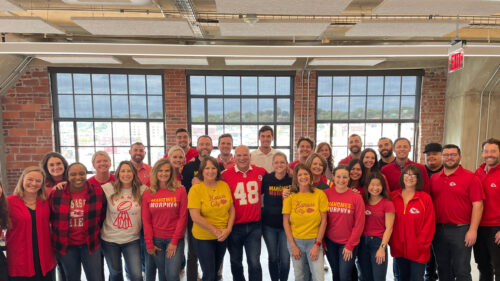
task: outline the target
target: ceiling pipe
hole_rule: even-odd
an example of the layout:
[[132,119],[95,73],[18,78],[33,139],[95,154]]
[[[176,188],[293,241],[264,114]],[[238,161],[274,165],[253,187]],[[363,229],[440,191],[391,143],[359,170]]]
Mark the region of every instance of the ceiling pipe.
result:
[[198,22],[196,15],[196,10],[194,4],[191,0],[174,0],[175,4],[181,15],[181,16],[187,20],[193,32],[195,38],[203,38],[205,37],[205,33],[201,26]]
[[496,70],[493,74],[489,79],[483,88],[480,95],[479,109],[478,128],[477,137],[476,156],[475,167],[478,167],[479,163],[479,157],[480,147],[481,141],[480,143],[481,137],[481,124],[482,120],[483,102],[483,96],[486,89],[496,75],[500,69],[500,65],[499,65]]

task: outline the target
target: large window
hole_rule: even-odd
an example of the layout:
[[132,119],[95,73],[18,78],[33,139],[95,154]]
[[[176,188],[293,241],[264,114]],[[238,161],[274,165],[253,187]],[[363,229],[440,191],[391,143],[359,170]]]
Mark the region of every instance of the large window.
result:
[[[234,145],[245,144],[252,150],[258,147],[258,131],[261,126],[268,125],[274,129],[275,135],[273,146],[290,156],[292,139],[292,125],[293,115],[292,111],[293,101],[293,73],[239,72],[212,72],[192,71],[187,74],[188,87],[189,119],[193,144],[196,144],[198,137],[205,134],[211,135],[215,146],[220,135],[224,133],[231,133]],[[219,152],[215,148],[212,154],[216,156]]]
[[422,71],[386,71],[382,72],[318,72],[317,95],[317,117],[316,138],[318,142],[326,141],[331,144],[334,152],[335,164],[349,154],[347,146],[348,136],[352,134],[359,134],[362,138],[364,148],[369,147],[377,149],[378,139],[383,136],[393,140],[399,137],[407,137],[412,143],[412,148],[416,147],[418,125],[419,107]]
[[163,80],[161,72],[148,71],[148,73],[129,70],[122,71],[97,69],[66,69],[52,68],[51,76],[54,111],[56,149],[63,154],[70,163],[76,161],[84,163],[89,170],[94,170],[91,163],[91,158],[95,151],[104,150],[111,155],[113,171],[121,161],[131,159],[128,152],[131,144],[135,142],[142,142],[146,147],[147,155],[143,162],[152,163],[163,156],[165,149],[163,99]]

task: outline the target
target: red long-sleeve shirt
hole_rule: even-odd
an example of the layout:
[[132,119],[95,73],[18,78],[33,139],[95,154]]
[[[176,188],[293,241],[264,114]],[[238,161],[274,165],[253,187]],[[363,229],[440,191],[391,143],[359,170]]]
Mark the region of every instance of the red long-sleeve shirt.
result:
[[351,251],[359,244],[359,241],[364,228],[365,218],[365,204],[360,194],[356,193],[349,189],[343,193],[338,193],[333,186],[332,188],[324,190],[324,191],[328,199],[327,224],[326,235],[328,239],[340,244],[345,244],[345,248]]
[[[399,183],[400,176],[403,169],[395,162],[395,161],[391,163],[384,166],[381,171],[386,177],[387,181],[389,185],[389,191],[392,192],[403,189],[402,188]],[[427,171],[424,165],[409,160],[405,163],[403,168],[411,164],[418,166],[422,173],[423,180],[424,186],[424,191],[429,194],[430,192],[430,181],[428,176]]]
[[165,239],[172,239],[171,242],[173,245],[177,245],[179,239],[183,239],[187,224],[187,194],[184,187],[178,187],[175,193],[165,188],[161,188],[154,194],[152,194],[150,189],[145,190],[142,197],[142,217],[145,241],[148,249],[154,249],[153,237]]
[[[8,268],[9,276],[16,277],[29,277],[35,275],[34,260],[33,256],[32,241],[36,237],[32,237],[32,229],[31,216],[29,211],[22,199],[14,195],[11,195],[7,198],[9,210],[9,216],[13,225],[7,232],[6,237]],[[40,259],[40,263],[43,275],[46,275],[48,271],[54,268],[56,262],[52,248],[49,219],[50,215],[49,203],[48,200],[43,201],[37,198],[36,207],[36,222],[38,246],[38,250]]]
[[391,193],[396,213],[393,231],[390,242],[391,255],[394,257],[402,257],[420,263],[427,263],[430,257],[430,253],[429,248],[432,242],[435,230],[435,215],[431,196],[422,191],[416,191],[412,199],[407,204],[406,209],[400,190]]

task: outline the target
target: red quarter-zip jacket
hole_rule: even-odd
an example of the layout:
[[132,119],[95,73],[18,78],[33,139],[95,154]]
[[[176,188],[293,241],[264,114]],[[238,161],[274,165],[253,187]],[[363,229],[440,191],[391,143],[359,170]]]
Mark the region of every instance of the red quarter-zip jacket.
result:
[[395,208],[396,214],[392,236],[390,242],[391,255],[394,257],[402,257],[416,262],[426,264],[430,257],[430,248],[435,230],[435,214],[431,197],[425,192],[417,190],[413,197],[408,203],[405,208],[404,201],[401,194],[402,190],[398,190],[391,194]]

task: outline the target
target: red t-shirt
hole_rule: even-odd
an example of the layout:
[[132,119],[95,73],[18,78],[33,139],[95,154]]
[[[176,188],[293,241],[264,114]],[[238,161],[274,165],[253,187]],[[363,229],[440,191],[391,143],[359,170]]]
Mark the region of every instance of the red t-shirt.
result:
[[338,193],[335,188],[329,188],[324,191],[328,199],[327,223],[326,236],[333,241],[340,244],[345,244],[345,248],[352,251],[356,245],[358,245],[364,227],[365,219],[365,208],[362,196],[349,189],[343,193]]
[[339,165],[348,165],[351,160],[352,160],[352,156],[349,154],[346,158],[342,159],[339,163]]
[[492,168],[486,173],[484,169],[486,165],[484,162],[476,171],[475,174],[479,177],[482,182],[483,190],[485,194],[483,215],[479,226],[500,226],[500,165],[495,166],[497,167]]
[[229,186],[232,194],[235,210],[235,224],[253,222],[261,220],[261,186],[263,177],[267,173],[265,169],[254,165],[250,165],[250,169],[245,173],[239,171],[236,165],[222,172],[222,178]]
[[374,236],[378,237],[382,239],[384,233],[386,229],[385,220],[385,213],[394,213],[395,209],[394,205],[391,200],[384,198],[375,205],[371,205],[368,203],[365,204],[365,225],[363,233],[363,236]]
[[[399,179],[403,169],[395,161],[391,163],[384,166],[380,171],[385,175],[387,182],[390,185],[388,186],[390,193],[395,191],[403,189],[402,188],[399,183]],[[409,160],[405,163],[403,168],[411,164],[416,165],[421,170],[423,179],[424,187],[424,192],[430,193],[430,183],[427,171],[424,165]]]
[[85,213],[86,209],[87,188],[82,191],[78,192],[71,192],[70,212],[69,229],[69,237],[68,244],[73,246],[87,244],[87,236],[85,224],[86,224],[85,217]]
[[293,172],[293,170],[295,167],[295,166],[301,161],[297,160],[291,163],[289,163],[289,167]]
[[[191,161],[194,158],[199,155],[199,153],[196,148],[191,147],[190,148],[186,154],[185,152],[185,159],[186,159],[185,163],[187,163]],[[168,158],[168,153],[166,153],[163,158]]]
[[92,177],[87,180],[90,183],[95,186],[99,186],[100,187],[105,184],[111,182],[115,181],[115,177],[114,174],[110,174],[110,176],[108,180],[104,182],[98,182],[94,175],[93,177]]
[[476,175],[460,166],[455,172],[448,176],[444,175],[444,170],[433,175],[431,179],[431,195],[436,212],[436,222],[446,224],[470,224],[472,211],[472,203],[483,200],[484,195],[480,180]]

